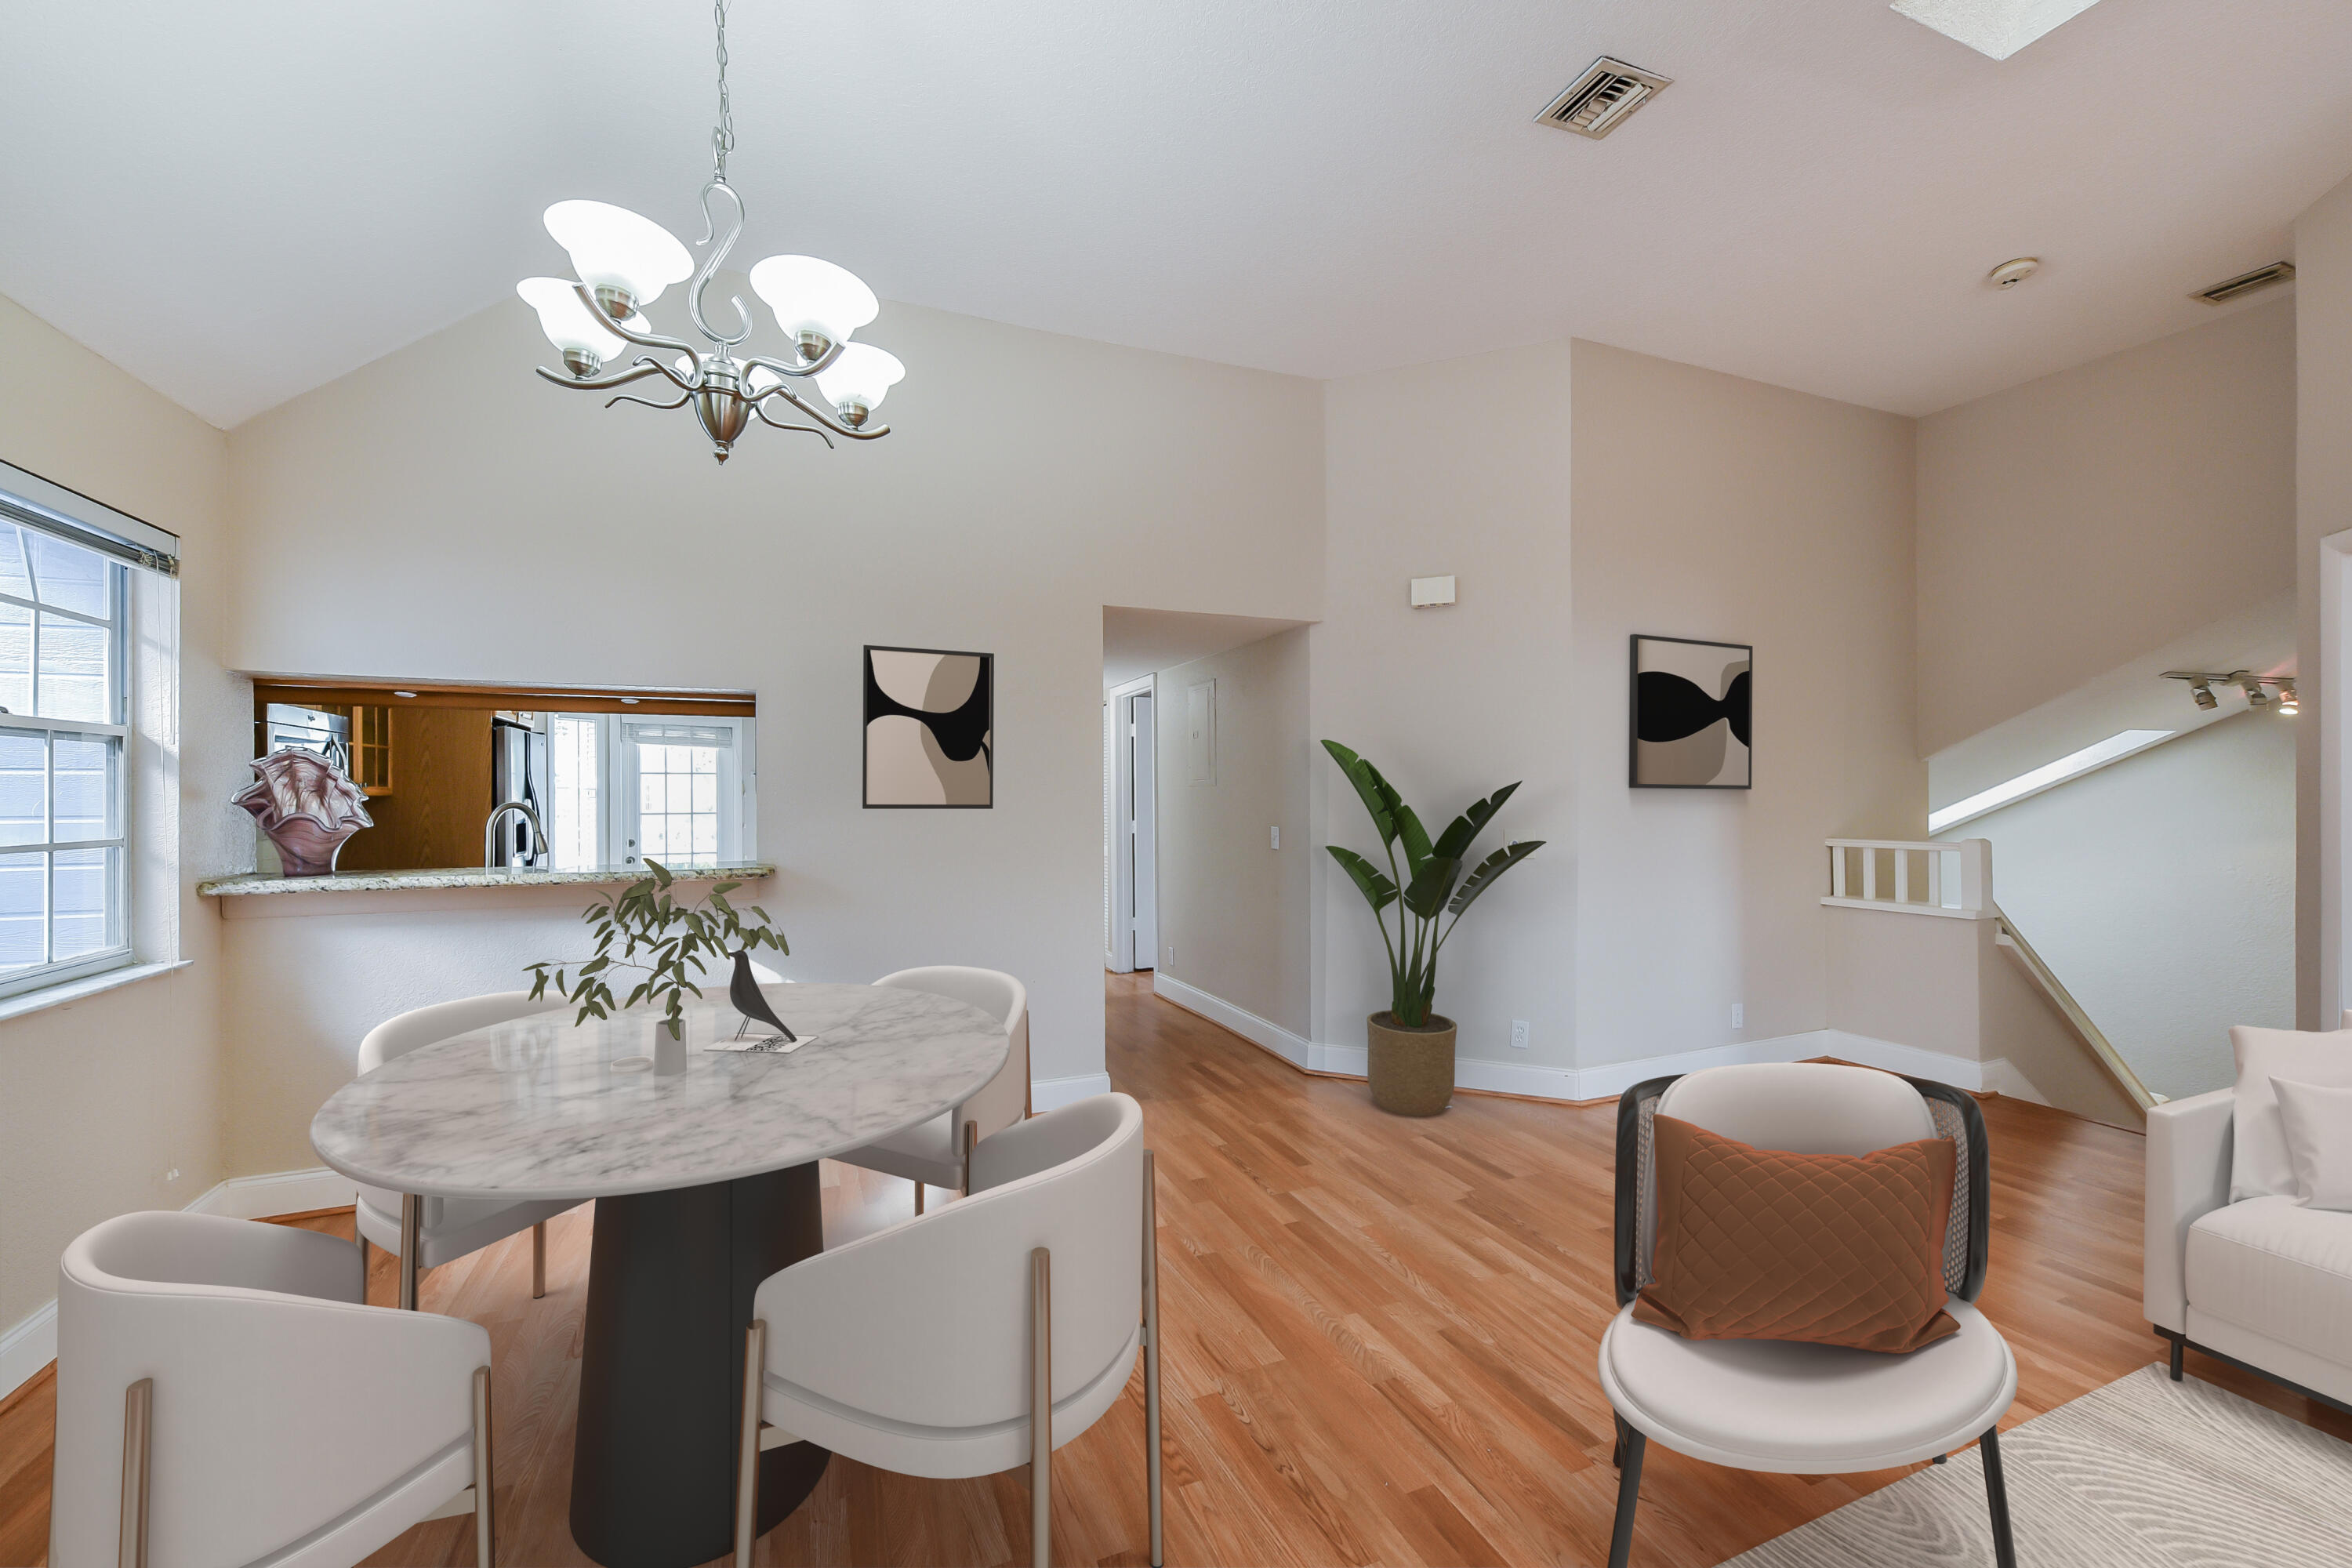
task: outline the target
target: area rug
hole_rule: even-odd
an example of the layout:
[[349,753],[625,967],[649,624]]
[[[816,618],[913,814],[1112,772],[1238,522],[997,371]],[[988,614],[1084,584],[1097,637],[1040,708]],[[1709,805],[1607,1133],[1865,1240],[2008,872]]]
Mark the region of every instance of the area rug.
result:
[[[2192,1377],[2175,1384],[2161,1365],[2150,1365],[2002,1434],[2000,1445],[2020,1568],[2341,1568],[2352,1560],[2352,1446]],[[1723,1568],[1989,1567],[1994,1561],[1979,1453],[1974,1447],[1730,1560]]]

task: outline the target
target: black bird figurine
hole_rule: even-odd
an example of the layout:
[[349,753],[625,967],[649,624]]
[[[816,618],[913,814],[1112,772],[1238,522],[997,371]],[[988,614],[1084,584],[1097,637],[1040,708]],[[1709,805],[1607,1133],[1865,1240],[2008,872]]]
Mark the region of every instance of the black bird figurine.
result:
[[733,953],[733,971],[730,983],[729,993],[730,1003],[745,1016],[736,1037],[740,1037],[754,1018],[772,1026],[788,1044],[798,1038],[777,1016],[767,1002],[752,972],[747,949]]

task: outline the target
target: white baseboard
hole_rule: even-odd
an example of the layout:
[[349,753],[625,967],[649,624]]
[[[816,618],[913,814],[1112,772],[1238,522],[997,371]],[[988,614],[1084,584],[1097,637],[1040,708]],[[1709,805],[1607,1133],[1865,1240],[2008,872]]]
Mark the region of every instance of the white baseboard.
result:
[[[2005,1060],[1982,1063],[1838,1030],[1821,1029],[1664,1056],[1574,1068],[1456,1056],[1456,1088],[1564,1101],[1587,1101],[1615,1097],[1640,1081],[1718,1066],[1831,1057],[1981,1092],[1990,1089],[2042,1101],[2042,1096]],[[1155,994],[1223,1026],[1290,1063],[1310,1071],[1360,1078],[1367,1072],[1367,1046],[1314,1042],[1213,994],[1159,971],[1152,981]]]
[[0,1336],[0,1400],[7,1397],[54,1361],[57,1353],[57,1304],[54,1299]]
[[1109,1092],[1112,1086],[1107,1072],[1032,1079],[1031,1104],[1034,1112],[1042,1113],[1097,1095]]
[[356,1200],[353,1182],[327,1168],[318,1167],[225,1180],[184,1206],[189,1211],[244,1219],[257,1219],[350,1205]]

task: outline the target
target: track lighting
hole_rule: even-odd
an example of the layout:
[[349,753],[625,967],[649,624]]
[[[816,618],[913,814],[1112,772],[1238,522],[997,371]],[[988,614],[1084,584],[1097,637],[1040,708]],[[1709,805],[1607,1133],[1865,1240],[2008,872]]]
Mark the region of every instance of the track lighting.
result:
[[2283,716],[2293,716],[2299,712],[2299,702],[2294,679],[2290,678],[2281,679],[2276,683],[2279,689],[2277,706],[2279,713]]
[[2162,678],[2180,680],[2189,686],[2191,697],[2199,710],[2209,712],[2218,710],[2221,703],[2214,687],[2237,687],[2242,691],[2250,710],[2260,710],[2274,707],[2281,715],[2292,716],[2300,710],[2293,676],[2263,676],[2248,669],[2241,668],[2225,672],[2189,670],[2167,670]]
[[2205,679],[2200,678],[2192,682],[2192,694],[2195,703],[2200,710],[2210,710],[2218,708],[2219,700]]
[[2268,706],[2270,700],[2260,679],[2250,674],[2241,674],[2238,682],[2245,692],[2250,709],[2260,710]]

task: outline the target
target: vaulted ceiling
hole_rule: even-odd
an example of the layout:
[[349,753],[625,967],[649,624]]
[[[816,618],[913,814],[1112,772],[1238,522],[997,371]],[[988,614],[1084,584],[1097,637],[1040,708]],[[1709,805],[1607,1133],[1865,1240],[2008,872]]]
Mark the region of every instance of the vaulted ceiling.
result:
[[[892,299],[1116,342],[1324,378],[1573,334],[1903,413],[1923,413],[2211,318],[2190,290],[2287,254],[2294,215],[2352,170],[2352,8],[2336,0],[2105,0],[2005,61],[1994,62],[1870,0],[1166,0],[1162,3],[738,0],[730,27],[739,146],[730,169],[752,215],[737,261],[789,249],[838,260]],[[404,0],[400,4],[96,2],[11,8],[0,57],[0,291],[224,427],[509,296],[515,279],[564,265],[537,218],[551,201],[583,195],[633,206],[692,240],[714,97],[709,8],[681,0]],[[1602,52],[1675,79],[1672,86],[1601,142],[1531,122],[1535,111]],[[1989,267],[2030,253],[2044,270],[2008,294],[1983,283]]]

